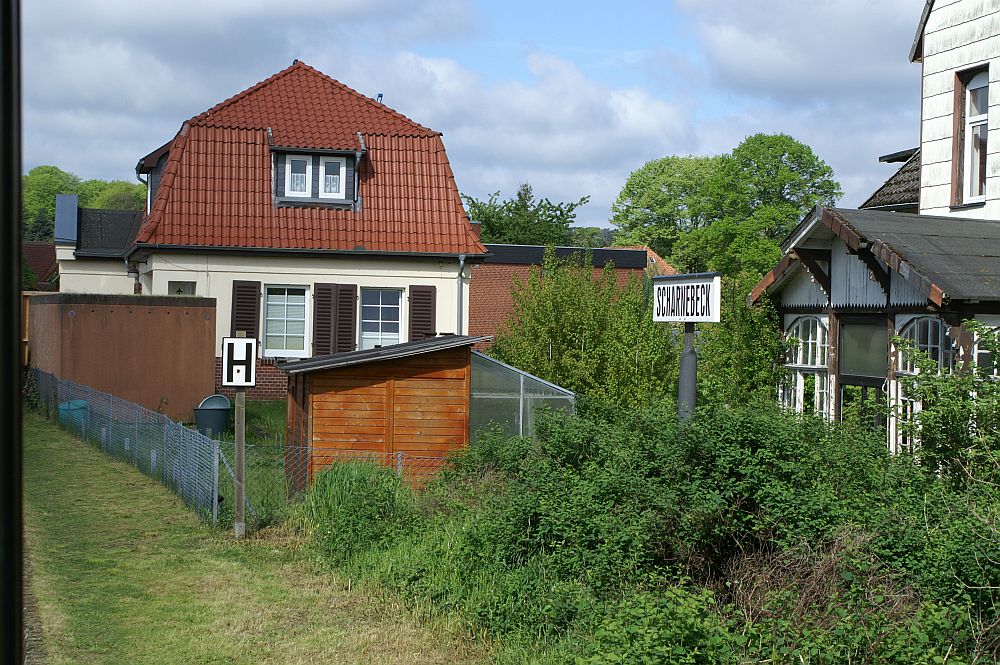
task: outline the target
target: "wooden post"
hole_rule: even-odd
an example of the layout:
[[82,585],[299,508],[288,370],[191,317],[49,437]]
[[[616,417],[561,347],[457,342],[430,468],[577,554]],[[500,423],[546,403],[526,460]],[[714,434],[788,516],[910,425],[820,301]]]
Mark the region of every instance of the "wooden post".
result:
[[[245,489],[244,485],[245,471],[245,418],[246,396],[244,387],[237,387],[235,397],[235,443],[234,468],[235,504],[234,535],[237,540],[242,539],[245,535]],[[237,337],[246,337],[245,331],[237,331]]]

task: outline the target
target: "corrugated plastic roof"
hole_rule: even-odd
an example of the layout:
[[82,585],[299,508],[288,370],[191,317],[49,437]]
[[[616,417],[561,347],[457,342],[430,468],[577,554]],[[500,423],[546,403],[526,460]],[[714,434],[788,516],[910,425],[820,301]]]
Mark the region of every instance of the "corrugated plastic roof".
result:
[[[150,212],[136,239],[137,245],[194,246],[385,253],[484,254],[487,250],[473,237],[440,135],[299,62],[185,123],[171,145],[169,157]],[[359,132],[367,151],[359,164],[360,211],[342,207],[276,204],[272,191],[271,146],[323,149],[360,150]]]

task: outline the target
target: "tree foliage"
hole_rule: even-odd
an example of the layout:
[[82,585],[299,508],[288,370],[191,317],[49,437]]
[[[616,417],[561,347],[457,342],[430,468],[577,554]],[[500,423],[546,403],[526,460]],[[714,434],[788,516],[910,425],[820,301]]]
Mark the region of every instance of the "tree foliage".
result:
[[549,250],[540,269],[533,271],[526,282],[516,283],[514,289],[514,310],[505,328],[498,333],[491,353],[503,361],[571,390],[617,404],[635,404],[663,394],[676,379],[676,347],[666,327],[652,322],[647,294],[642,282],[632,278],[623,289],[619,287],[614,272],[610,267],[595,275],[587,255],[582,262],[558,261]]
[[535,245],[567,245],[570,239],[570,226],[576,215],[575,210],[589,201],[589,197],[585,196],[575,202],[555,203],[546,198],[537,201],[530,185],[526,183],[520,186],[515,196],[505,200],[499,200],[500,192],[494,192],[485,201],[462,195],[471,220],[481,223],[480,231],[482,242]]
[[677,240],[682,234],[704,227],[713,219],[716,198],[713,194],[713,187],[722,161],[722,157],[670,156],[650,161],[630,175],[612,208],[612,223],[620,230],[615,242],[620,245],[641,244],[648,245],[663,256],[668,256]]
[[83,181],[77,176],[50,165],[43,165],[32,169],[22,177],[22,219],[24,238],[28,240],[49,240],[53,239],[56,194],[78,194],[80,207],[133,210],[142,210],[146,200],[146,187],[140,183],[131,183],[124,181],[106,181],[95,179]]
[[780,242],[814,205],[832,205],[842,193],[830,167],[807,146],[784,134],[757,134],[747,138],[729,154],[716,157],[670,157],[648,163],[630,176],[615,205],[613,221],[631,242],[644,242],[667,254],[674,265],[685,271],[716,270],[733,276],[745,271],[757,276],[769,269],[780,257]]

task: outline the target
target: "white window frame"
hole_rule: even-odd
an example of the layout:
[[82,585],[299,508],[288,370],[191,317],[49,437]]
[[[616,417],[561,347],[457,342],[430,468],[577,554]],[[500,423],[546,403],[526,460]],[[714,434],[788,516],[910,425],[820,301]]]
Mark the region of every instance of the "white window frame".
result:
[[[312,290],[309,285],[299,284],[267,284],[263,286],[261,329],[261,335],[264,357],[306,358],[311,356],[311,324],[310,317],[312,306],[311,300]],[[267,327],[268,315],[268,294],[271,289],[304,289],[304,321],[303,350],[271,349],[267,343],[268,332]],[[287,338],[287,332],[282,335]],[[287,317],[283,320],[288,321]]]
[[[898,337],[911,341],[916,349],[932,357],[936,352],[939,371],[953,371],[957,350],[955,342],[951,338],[949,328],[941,318],[934,316],[918,316],[909,320],[900,330]],[[903,350],[898,350],[897,355],[897,374],[909,376],[915,376],[918,372],[913,360],[906,358]]]
[[[285,157],[285,180],[284,195],[287,197],[312,198],[312,156],[303,154],[287,154]],[[306,187],[305,192],[293,192],[291,189],[291,161],[294,159],[304,159],[306,162]]]
[[[346,165],[347,161],[345,157],[320,155],[320,160],[319,183],[319,190],[318,194],[319,198],[336,199],[342,200],[346,198]],[[339,174],[340,188],[338,192],[334,193],[326,193],[324,188],[326,173],[326,166],[328,162],[339,162]]]
[[[830,419],[832,412],[832,403],[828,368],[829,344],[829,328],[818,316],[810,315],[795,318],[785,331],[785,340],[796,338],[798,344],[789,351],[790,359],[784,365],[791,372],[790,381],[781,388],[781,403],[788,409],[796,413],[805,412],[805,388],[808,374],[815,378],[812,399],[814,414]],[[801,335],[805,324],[810,334]]]
[[[364,315],[364,292],[379,291],[391,291],[399,294],[399,314],[397,340],[391,343],[397,344],[405,341],[404,332],[404,313],[405,293],[403,288],[391,287],[372,286],[359,288],[358,307],[358,349],[362,350],[375,347],[365,347],[366,334],[371,340],[373,333],[365,333],[363,329],[365,320]],[[379,330],[378,337],[378,346],[389,346],[383,342],[383,334]]]
[[[963,141],[963,203],[976,203],[985,201],[986,197],[985,186],[982,193],[973,193],[973,187],[979,183],[973,181],[973,133],[976,128],[985,127],[987,134],[987,141],[989,136],[988,121],[989,93],[989,78],[988,69],[982,69],[971,78],[965,86],[963,103],[965,119]],[[982,113],[975,116],[971,115],[971,91],[986,87],[986,110]]]

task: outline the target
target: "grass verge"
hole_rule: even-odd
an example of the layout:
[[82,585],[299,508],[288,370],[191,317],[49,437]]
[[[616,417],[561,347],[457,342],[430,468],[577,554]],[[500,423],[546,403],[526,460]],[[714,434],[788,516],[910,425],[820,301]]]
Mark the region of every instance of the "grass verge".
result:
[[391,598],[352,587],[341,578],[318,569],[292,534],[272,528],[239,544],[197,520],[172,494],[153,480],[74,439],[32,412],[25,419],[25,478],[26,544],[49,663],[305,663],[475,663],[481,654],[469,645],[455,625],[440,621],[420,625]]

